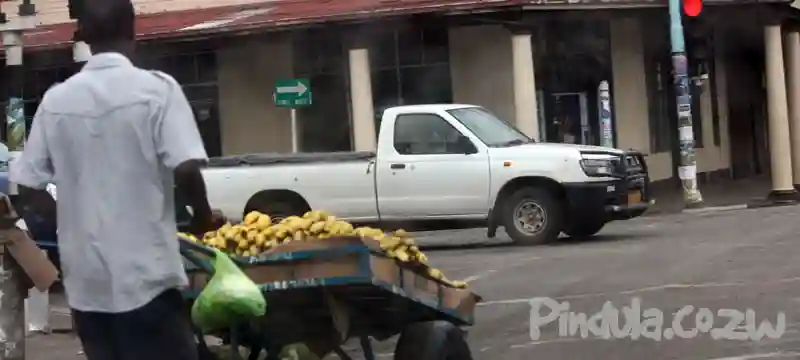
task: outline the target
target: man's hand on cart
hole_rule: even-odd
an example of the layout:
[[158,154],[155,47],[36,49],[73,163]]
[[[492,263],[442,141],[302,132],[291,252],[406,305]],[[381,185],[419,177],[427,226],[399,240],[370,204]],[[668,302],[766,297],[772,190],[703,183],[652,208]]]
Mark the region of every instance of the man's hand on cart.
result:
[[190,227],[190,231],[200,239],[206,232],[217,229],[223,225],[227,220],[221,211],[217,210],[211,210],[210,214],[208,215],[197,214],[192,216]]

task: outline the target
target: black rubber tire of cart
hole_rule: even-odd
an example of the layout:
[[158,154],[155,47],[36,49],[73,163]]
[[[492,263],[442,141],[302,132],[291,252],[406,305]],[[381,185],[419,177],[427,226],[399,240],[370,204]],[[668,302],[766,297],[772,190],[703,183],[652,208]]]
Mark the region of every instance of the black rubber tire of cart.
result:
[[394,360],[472,360],[471,352],[465,338],[466,334],[462,329],[446,321],[434,321],[414,324],[405,329],[401,334],[395,349]]

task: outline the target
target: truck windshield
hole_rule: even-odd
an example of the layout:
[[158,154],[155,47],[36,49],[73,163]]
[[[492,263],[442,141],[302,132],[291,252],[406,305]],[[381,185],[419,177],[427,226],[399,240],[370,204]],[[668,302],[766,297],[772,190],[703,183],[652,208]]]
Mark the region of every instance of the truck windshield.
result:
[[449,110],[448,113],[454,117],[488,146],[493,147],[512,146],[535,142],[505,121],[497,117],[489,111],[480,107],[471,107]]

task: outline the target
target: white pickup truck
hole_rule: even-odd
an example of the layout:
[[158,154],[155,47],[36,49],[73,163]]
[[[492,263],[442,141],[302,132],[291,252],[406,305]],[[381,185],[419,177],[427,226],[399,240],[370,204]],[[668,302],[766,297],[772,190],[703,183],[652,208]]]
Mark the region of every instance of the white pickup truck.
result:
[[645,212],[649,204],[647,168],[642,155],[611,148],[549,143],[536,143],[512,126],[481,107],[469,105],[448,105],[436,104],[393,107],[383,111],[376,153],[368,152],[277,154],[255,154],[211,159],[204,173],[210,204],[230,218],[239,219],[247,212],[257,210],[275,217],[301,214],[310,209],[321,209],[351,222],[382,225],[432,222],[454,224],[458,220],[478,221],[488,225],[488,237],[494,237],[498,226],[502,226],[516,243],[531,244],[554,240],[563,232],[571,236],[592,236],[609,221],[634,218]]

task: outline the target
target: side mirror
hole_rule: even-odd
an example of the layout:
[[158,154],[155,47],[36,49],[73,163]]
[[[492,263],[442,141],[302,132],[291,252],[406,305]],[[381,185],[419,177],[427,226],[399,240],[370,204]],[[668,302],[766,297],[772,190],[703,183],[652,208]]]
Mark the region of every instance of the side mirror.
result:
[[467,136],[461,135],[456,139],[456,144],[458,151],[463,153],[467,155],[478,153],[477,149],[471,140]]

